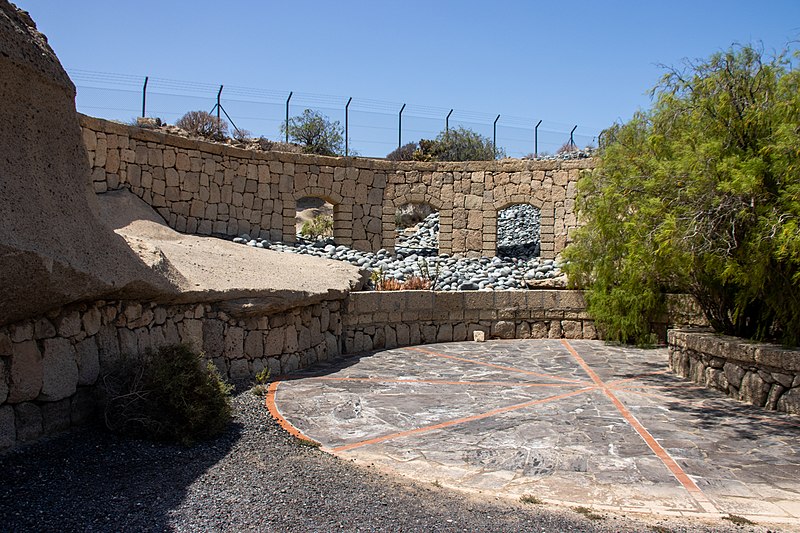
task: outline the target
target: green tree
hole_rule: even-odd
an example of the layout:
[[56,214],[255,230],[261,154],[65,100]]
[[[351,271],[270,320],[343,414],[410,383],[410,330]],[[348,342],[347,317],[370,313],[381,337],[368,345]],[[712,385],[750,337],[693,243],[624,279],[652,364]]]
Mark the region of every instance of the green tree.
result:
[[420,140],[418,149],[414,154],[414,159],[426,161],[469,161],[492,160],[506,156],[502,148],[494,149],[492,140],[462,126],[455,129],[440,132],[435,140]]
[[793,69],[789,52],[767,59],[760,51],[745,45],[714,55],[706,61],[685,64],[685,69],[670,69],[653,92],[656,101],[650,110],[637,113],[630,122],[605,130],[599,166],[580,180],[577,206],[584,223],[564,255],[572,285],[587,287],[587,308],[611,340],[645,342],[651,340],[650,321],[664,311],[664,291],[688,292],[696,297],[710,323],[719,332],[758,339],[777,338],[790,345],[800,340],[800,71]]
[[285,123],[281,125],[281,134],[285,135],[288,127],[289,138],[294,142],[301,144],[305,152],[330,156],[342,155],[344,151],[344,131],[339,121],[331,122],[326,115],[306,108],[301,115],[289,119],[288,125]]

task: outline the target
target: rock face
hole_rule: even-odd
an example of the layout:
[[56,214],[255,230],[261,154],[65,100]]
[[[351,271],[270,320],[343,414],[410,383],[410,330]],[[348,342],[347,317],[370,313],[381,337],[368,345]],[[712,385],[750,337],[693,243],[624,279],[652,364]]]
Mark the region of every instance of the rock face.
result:
[[5,0],[0,0],[0,102],[0,191],[3,205],[0,244],[0,325],[41,313],[73,301],[116,295],[143,296],[171,290],[168,282],[144,266],[119,237],[98,222],[88,171],[88,163],[74,103],[75,89],[43,35],[39,33],[28,15]]

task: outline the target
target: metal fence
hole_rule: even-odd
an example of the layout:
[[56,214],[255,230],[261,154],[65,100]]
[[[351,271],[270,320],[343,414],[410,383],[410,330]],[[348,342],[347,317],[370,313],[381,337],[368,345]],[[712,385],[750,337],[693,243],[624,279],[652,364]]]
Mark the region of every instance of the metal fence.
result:
[[171,124],[188,111],[199,110],[221,112],[235,127],[272,140],[283,140],[281,125],[290,117],[300,115],[306,108],[316,111],[347,128],[347,147],[350,154],[372,157],[384,157],[401,144],[435,138],[442,130],[463,126],[491,139],[510,157],[524,157],[534,153],[540,155],[553,154],[566,143],[573,142],[576,147],[596,146],[599,129],[535,118],[528,118],[355,97],[349,97],[210,84],[151,77],[67,69],[77,88],[77,108],[84,114],[131,123],[138,116],[158,117]]

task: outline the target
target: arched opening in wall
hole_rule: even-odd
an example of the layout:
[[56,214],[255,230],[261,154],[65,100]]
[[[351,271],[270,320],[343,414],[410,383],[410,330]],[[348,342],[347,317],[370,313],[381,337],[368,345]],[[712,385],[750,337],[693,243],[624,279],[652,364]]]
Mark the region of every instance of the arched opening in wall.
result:
[[397,208],[395,214],[396,237],[395,242],[395,250],[397,254],[407,256],[413,254],[420,256],[433,256],[438,255],[439,247],[439,213],[432,205],[425,203],[407,203]]
[[497,255],[503,257],[527,259],[539,256],[541,248],[540,243],[540,210],[535,206],[528,204],[514,204],[498,211],[497,218]]
[[323,198],[309,196],[301,198],[296,201],[296,232],[299,238],[315,241],[328,241],[333,243],[334,229],[334,212],[335,206],[329,201]]

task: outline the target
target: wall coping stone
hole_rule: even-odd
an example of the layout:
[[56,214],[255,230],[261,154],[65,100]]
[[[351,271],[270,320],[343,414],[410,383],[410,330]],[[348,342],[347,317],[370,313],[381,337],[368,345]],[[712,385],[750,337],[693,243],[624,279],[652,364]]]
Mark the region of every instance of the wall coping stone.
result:
[[754,366],[762,366],[793,373],[800,373],[800,349],[793,349],[773,344],[760,342],[719,334],[707,329],[682,329],[668,331],[668,345],[692,350],[723,359]]

